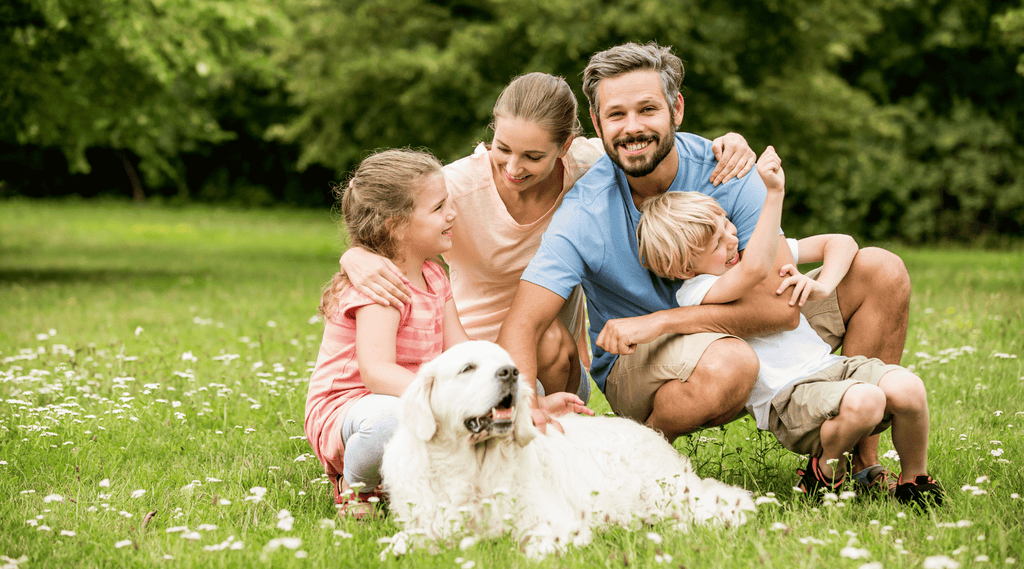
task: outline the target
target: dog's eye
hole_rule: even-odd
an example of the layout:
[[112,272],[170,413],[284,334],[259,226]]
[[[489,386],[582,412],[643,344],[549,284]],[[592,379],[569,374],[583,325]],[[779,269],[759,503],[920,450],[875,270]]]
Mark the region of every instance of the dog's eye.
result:
[[467,373],[472,371],[476,369],[477,368],[476,364],[469,363],[464,366],[463,367],[459,372],[459,374]]

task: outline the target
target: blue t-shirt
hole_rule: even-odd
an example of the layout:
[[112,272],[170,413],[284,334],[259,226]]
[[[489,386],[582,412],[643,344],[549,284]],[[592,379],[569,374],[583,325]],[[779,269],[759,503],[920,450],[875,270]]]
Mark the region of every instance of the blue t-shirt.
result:
[[[596,338],[609,319],[639,316],[676,307],[675,293],[681,282],[657,277],[639,263],[636,229],[640,215],[633,202],[625,173],[605,155],[568,192],[544,234],[539,248],[521,278],[567,298],[574,286],[581,283],[588,301],[589,333],[595,356],[591,374],[600,389],[604,391],[606,377],[618,356],[606,352],[596,345]],[[744,249],[753,232],[766,196],[766,187],[756,171],[716,187],[708,181],[716,164],[711,141],[688,133],[676,133],[676,148],[679,158],[679,170],[668,191],[698,191],[716,199],[737,228],[740,249]]]

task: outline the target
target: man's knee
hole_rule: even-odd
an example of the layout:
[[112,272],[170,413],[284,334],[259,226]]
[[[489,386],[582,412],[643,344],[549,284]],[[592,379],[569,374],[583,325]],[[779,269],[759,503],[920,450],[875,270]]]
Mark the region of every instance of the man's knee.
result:
[[[759,372],[759,361],[753,350],[744,341],[734,338],[723,338],[710,344],[700,359],[693,373],[702,379],[706,378],[714,384],[720,385],[725,395],[735,395],[745,400],[756,380]],[[735,393],[738,389],[742,393]]]
[[691,381],[700,383],[700,389],[708,413],[702,424],[706,426],[717,426],[727,423],[737,416],[744,408],[750,392],[756,382],[759,371],[759,363],[756,355],[746,343],[734,338],[725,338],[712,343],[701,358],[691,377]]
[[905,264],[899,256],[887,250],[876,247],[868,247],[860,250],[855,258],[852,270],[857,274],[859,280],[876,294],[884,293],[885,297],[894,298],[909,297],[911,289],[911,280]]

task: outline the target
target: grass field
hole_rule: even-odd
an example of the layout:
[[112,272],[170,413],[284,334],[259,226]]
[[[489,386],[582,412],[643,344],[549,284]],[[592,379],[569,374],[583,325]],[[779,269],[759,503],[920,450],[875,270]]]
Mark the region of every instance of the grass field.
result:
[[[389,520],[361,524],[335,517],[331,490],[301,434],[307,380],[318,350],[322,325],[315,315],[321,286],[333,274],[343,243],[332,217],[324,212],[149,208],[118,202],[44,202],[0,201],[0,497],[0,567],[334,567],[401,566],[451,568],[532,566],[510,538],[381,561],[379,540],[398,530]],[[602,531],[592,545],[536,564],[542,567],[985,567],[1024,564],[1024,250],[894,249],[906,260],[915,286],[904,365],[914,368],[928,385],[932,420],[930,466],[948,492],[947,507],[920,514],[887,500],[850,498],[812,508],[794,497],[795,469],[805,462],[752,428],[749,418],[677,441],[703,474],[744,486],[767,500],[747,525],[728,531],[699,528],[687,534],[673,532],[669,524]],[[887,435],[882,436],[882,453],[892,449]],[[598,393],[593,408],[608,410]]]

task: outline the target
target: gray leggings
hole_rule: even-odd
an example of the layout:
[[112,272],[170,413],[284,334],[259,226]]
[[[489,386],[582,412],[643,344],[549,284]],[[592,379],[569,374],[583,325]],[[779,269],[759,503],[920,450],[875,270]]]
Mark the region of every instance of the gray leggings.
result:
[[371,394],[354,402],[348,409],[342,422],[342,433],[344,448],[344,479],[351,486],[358,483],[366,484],[362,492],[369,492],[381,483],[380,468],[385,445],[393,435],[399,423],[400,406],[400,398],[387,395]]

